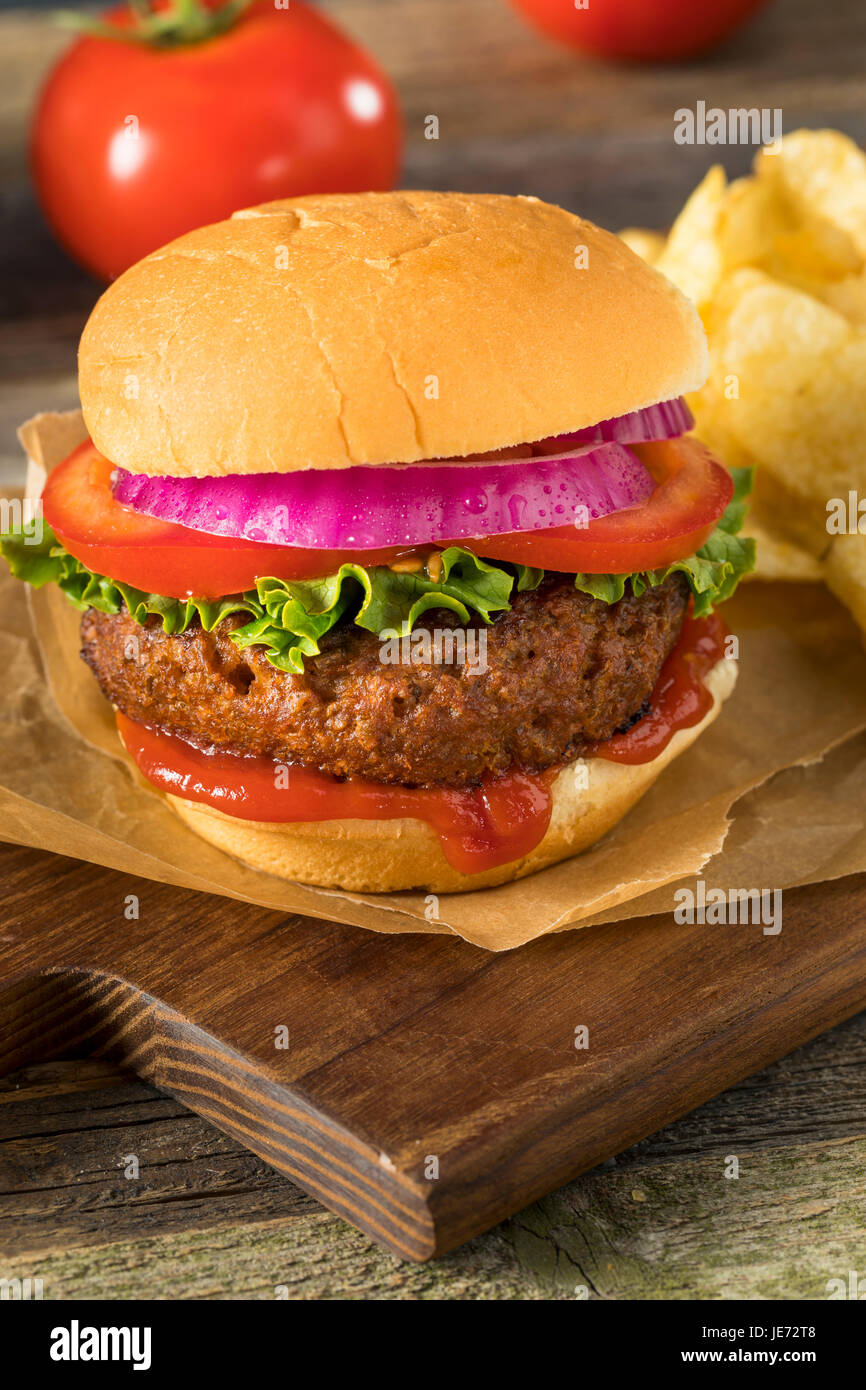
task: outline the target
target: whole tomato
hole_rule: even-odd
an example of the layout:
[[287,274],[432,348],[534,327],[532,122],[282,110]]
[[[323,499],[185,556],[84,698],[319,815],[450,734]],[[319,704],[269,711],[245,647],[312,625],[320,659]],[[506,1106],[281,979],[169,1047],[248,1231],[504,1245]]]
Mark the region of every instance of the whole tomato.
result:
[[584,7],[578,7],[575,0],[513,0],[514,4],[541,30],[583,51],[614,59],[675,61],[709,49],[742,23],[764,0],[585,0]]
[[[241,11],[221,7],[219,0],[165,0],[139,20],[125,7],[107,12],[94,34],[77,39],[49,75],[39,99],[32,132],[31,163],[41,205],[56,235],[76,260],[103,279],[111,279],[152,250],[196,226],[223,219],[237,209],[273,199],[309,193],[392,188],[401,156],[401,119],[393,88],[369,55],[318,13],[295,0],[282,9],[272,0],[255,0]],[[123,32],[122,38],[104,37],[114,28]]]

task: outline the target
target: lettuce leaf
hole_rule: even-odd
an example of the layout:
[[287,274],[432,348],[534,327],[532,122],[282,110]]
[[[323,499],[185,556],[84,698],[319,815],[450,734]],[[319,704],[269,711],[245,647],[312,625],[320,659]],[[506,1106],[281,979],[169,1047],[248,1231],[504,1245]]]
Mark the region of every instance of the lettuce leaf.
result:
[[[286,581],[271,577],[259,578],[254,590],[215,600],[179,600],[143,591],[90,571],[60,545],[50,527],[44,524],[41,541],[14,529],[0,536],[0,550],[15,576],[37,588],[54,581],[78,609],[94,608],[108,615],[127,610],[138,625],[155,615],[168,635],[181,633],[197,620],[208,632],[232,614],[244,614],[249,620],[232,631],[231,640],[240,648],[263,646],[268,662],[287,673],[303,673],[305,658],[319,653],[321,638],[345,616],[369,632],[391,636],[411,631],[422,614],[431,609],[449,609],[465,625],[475,615],[490,624],[493,614],[510,609],[511,593],[535,590],[546,572],[535,567],[489,563],[462,547],[452,546],[441,553],[442,573],[436,582],[423,573],[398,573],[388,568],[346,563],[334,574],[308,581]],[[685,573],[693,593],[695,615],[702,616],[733,593],[741,576],[754,566],[754,541],[738,538],[751,480],[750,469],[733,470],[735,489],[733,499],[712,535],[696,555],[657,570],[628,575],[576,574],[575,587],[609,604],[622,598],[628,585],[637,596],[662,583],[673,571]]]
[[37,545],[16,529],[0,535],[0,552],[7,561],[14,576],[38,589],[50,582],[56,583],[75,607],[83,611],[92,607],[105,614],[117,614],[125,607],[136,622],[143,625],[151,614],[159,616],[166,634],[182,633],[197,617],[204,629],[210,631],[232,612],[249,611],[248,595],[229,597],[217,600],[179,600],[145,592],[134,587],[92,572],[64,549],[49,526],[43,523],[41,539]]
[[[507,610],[516,574],[484,561],[460,547],[451,547],[441,553],[442,573],[436,583],[423,574],[397,573],[388,568],[345,564],[333,575],[306,581],[288,581],[267,577],[258,580],[255,590],[217,600],[178,600],[140,590],[91,571],[61,546],[47,524],[38,545],[17,530],[0,535],[0,550],[15,576],[37,588],[54,581],[80,611],[91,607],[110,615],[126,610],[140,626],[151,616],[158,616],[167,635],[183,632],[197,619],[208,632],[233,613],[245,613],[251,621],[233,631],[230,638],[241,648],[261,644],[271,665],[288,672],[302,673],[304,657],[318,654],[320,638],[350,611],[355,624],[375,634],[410,632],[421,614],[434,607],[454,611],[461,623],[469,623],[474,612],[488,624],[495,612]],[[535,587],[542,577],[519,566],[518,581],[525,577],[525,587]]]
[[473,611],[488,624],[494,612],[508,610],[514,575],[476,557],[473,553],[456,546],[441,552],[442,573],[436,582],[419,573],[398,573],[386,567],[367,568],[353,563],[343,565],[335,574],[307,581],[286,581],[266,577],[257,581],[256,597],[263,611],[259,618],[231,635],[240,648],[255,644],[265,644],[267,659],[280,670],[302,672],[304,656],[319,652],[319,639],[351,609],[353,623],[375,634],[410,632],[421,615],[430,608],[445,608],[455,613],[462,624],[470,622]]

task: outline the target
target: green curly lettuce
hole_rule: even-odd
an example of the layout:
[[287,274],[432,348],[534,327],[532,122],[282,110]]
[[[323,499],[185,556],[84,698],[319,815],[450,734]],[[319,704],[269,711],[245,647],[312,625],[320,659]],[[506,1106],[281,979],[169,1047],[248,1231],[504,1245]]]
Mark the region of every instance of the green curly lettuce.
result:
[[180,600],[149,593],[93,572],[67,552],[48,525],[43,523],[41,537],[37,540],[17,528],[0,534],[0,552],[6,560],[13,575],[36,588],[55,582],[75,607],[83,611],[92,607],[105,614],[117,614],[125,607],[136,622],[142,626],[152,614],[158,616],[167,635],[181,633],[197,618],[208,632],[233,612],[249,610],[248,595],[228,597],[217,600]]
[[[260,645],[272,666],[288,673],[303,673],[305,658],[319,654],[321,638],[344,617],[371,633],[390,636],[411,632],[418,619],[429,609],[448,609],[465,625],[476,615],[489,625],[494,614],[509,610],[512,593],[535,590],[546,572],[534,567],[490,563],[455,545],[441,552],[441,572],[435,581],[426,572],[408,573],[347,562],[334,574],[301,582],[260,577],[254,590],[214,600],[180,600],[146,592],[89,570],[62,547],[50,527],[43,525],[41,538],[15,528],[0,535],[0,550],[14,575],[37,588],[55,582],[77,608],[116,615],[125,609],[139,626],[155,615],[168,635],[182,633],[196,621],[209,632],[231,615],[242,614],[249,620],[231,632],[231,639],[240,649]],[[673,572],[684,572],[694,595],[694,614],[702,616],[732,594],[741,576],[754,566],[754,541],[738,538],[750,485],[750,469],[734,470],[735,495],[712,535],[696,555],[658,570],[625,575],[576,574],[575,587],[609,604],[622,598],[628,585],[636,596],[660,584]]]
[[265,645],[267,659],[280,670],[302,672],[304,656],[318,654],[320,638],[346,614],[356,625],[376,634],[410,632],[421,615],[432,608],[454,611],[461,623],[470,623],[473,612],[489,623],[493,613],[507,610],[515,576],[455,545],[441,552],[441,576],[435,581],[421,573],[398,573],[384,566],[370,569],[354,563],[343,564],[335,574],[307,581],[286,581],[273,578],[258,579],[256,589],[259,612],[254,620],[231,634],[237,646]]
[[386,567],[369,568],[346,563],[333,575],[306,581],[286,581],[265,576],[257,581],[255,590],[211,601],[198,599],[179,600],[147,592],[93,572],[66,551],[46,524],[38,543],[18,529],[0,535],[0,549],[14,576],[38,588],[53,581],[80,611],[92,607],[105,614],[118,614],[125,608],[136,623],[143,625],[151,615],[159,618],[166,634],[181,634],[196,620],[209,632],[233,613],[244,613],[251,620],[231,632],[231,639],[241,648],[261,644],[270,663],[282,671],[302,673],[306,656],[318,655],[320,639],[346,614],[355,624],[371,632],[410,632],[422,613],[432,608],[450,609],[464,625],[476,614],[487,624],[494,613],[507,610],[514,583],[523,588],[537,587],[542,573],[516,566],[512,572],[484,561],[457,545],[441,553],[441,576],[435,581],[421,573],[398,573]]

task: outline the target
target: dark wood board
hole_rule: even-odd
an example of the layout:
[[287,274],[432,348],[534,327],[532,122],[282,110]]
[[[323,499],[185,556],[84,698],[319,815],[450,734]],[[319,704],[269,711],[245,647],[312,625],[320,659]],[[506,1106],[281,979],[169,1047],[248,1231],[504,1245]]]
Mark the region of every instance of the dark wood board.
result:
[[[756,926],[679,926],[660,916],[551,936],[498,956],[441,936],[383,936],[183,891],[19,847],[3,846],[0,920],[0,1072],[56,1057],[95,1052],[118,1060],[201,1114],[398,1255],[419,1261],[450,1249],[866,1006],[866,875],[785,892],[782,932],[768,937]],[[575,1028],[589,1027],[589,1049],[574,1048]],[[275,1048],[275,1029],[289,1028],[289,1050]],[[124,916],[131,894],[138,900],[138,920]],[[424,1176],[432,1156],[438,1161],[438,1178]]]

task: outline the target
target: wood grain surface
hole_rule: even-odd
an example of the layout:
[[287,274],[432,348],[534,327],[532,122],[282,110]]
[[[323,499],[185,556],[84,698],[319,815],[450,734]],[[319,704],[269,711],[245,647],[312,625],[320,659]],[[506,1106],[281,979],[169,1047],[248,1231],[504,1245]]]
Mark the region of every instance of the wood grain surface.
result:
[[[866,1005],[865,882],[859,878],[787,892],[782,932],[767,936],[759,926],[681,927],[660,916],[543,938],[517,951],[494,956],[455,940],[432,936],[384,936],[299,917],[289,918],[10,846],[0,851],[4,888],[0,1000],[3,1023],[0,1074],[36,1061],[93,1051],[122,1063],[177,1098],[283,1172],[321,1202],[403,1258],[423,1260],[453,1248]],[[588,1045],[576,1047],[576,1031],[586,1028]]]
[[[443,1258],[423,1265],[401,1261],[311,1199],[286,1178],[174,1099],[101,1059],[33,1064],[0,1080],[0,1274],[43,1279],[46,1298],[274,1299],[477,1300],[597,1299],[812,1299],[826,1297],[826,1281],[863,1268],[866,1251],[866,1015],[861,1014]],[[723,1177],[731,1155],[738,1156],[740,1175],[736,1182]],[[137,1179],[124,1176],[132,1154],[141,1160]]]

